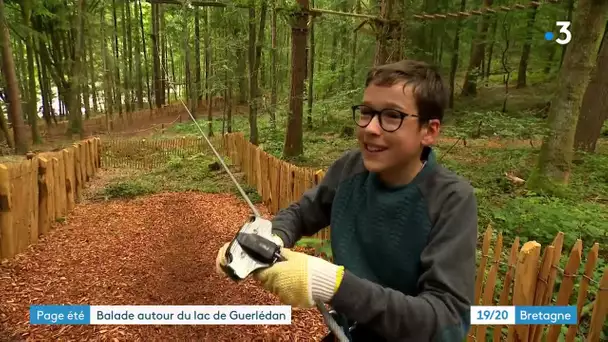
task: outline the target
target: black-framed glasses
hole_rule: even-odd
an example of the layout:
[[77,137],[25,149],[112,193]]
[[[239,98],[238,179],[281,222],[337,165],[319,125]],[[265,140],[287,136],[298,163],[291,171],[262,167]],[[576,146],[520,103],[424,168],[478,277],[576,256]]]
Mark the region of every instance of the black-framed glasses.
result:
[[356,105],[352,107],[353,119],[359,127],[364,128],[368,126],[377,114],[381,128],[387,132],[393,132],[399,129],[403,122],[404,118],[409,117],[418,117],[418,115],[407,114],[395,109],[385,109],[378,111],[364,105]]

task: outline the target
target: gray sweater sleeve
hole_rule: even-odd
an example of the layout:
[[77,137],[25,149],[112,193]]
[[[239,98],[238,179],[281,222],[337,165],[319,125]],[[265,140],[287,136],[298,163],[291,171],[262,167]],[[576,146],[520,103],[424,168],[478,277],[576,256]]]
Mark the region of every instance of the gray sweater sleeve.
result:
[[347,173],[351,173],[359,168],[352,168],[357,159],[353,158],[354,151],[348,151],[330,166],[320,184],[310,189],[306,190],[298,201],[292,203],[287,207],[279,211],[272,220],[273,234],[277,235],[283,240],[285,247],[289,248],[294,246],[297,241],[303,236],[311,236],[326,227],[330,225],[331,210],[333,201],[338,185]]
[[468,332],[470,319],[470,307],[473,301],[475,280],[477,227],[477,205],[472,187],[464,182],[438,182],[434,179],[430,194],[434,203],[429,210],[434,223],[430,234],[428,243],[421,256],[421,273],[418,281],[419,295],[409,296],[397,291],[360,278],[347,271],[336,294],[330,303],[336,310],[390,340],[462,342]]

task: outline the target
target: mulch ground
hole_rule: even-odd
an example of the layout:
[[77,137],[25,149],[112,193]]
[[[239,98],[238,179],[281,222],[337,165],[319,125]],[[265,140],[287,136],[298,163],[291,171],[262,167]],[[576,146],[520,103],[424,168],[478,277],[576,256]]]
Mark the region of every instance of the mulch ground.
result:
[[[255,305],[280,304],[276,298],[262,289],[252,280],[236,283],[215,273],[214,265],[218,249],[226,242],[230,240],[249,214],[248,207],[235,196],[223,194],[166,193],[129,201],[89,202],[77,206],[64,223],[58,223],[52,231],[26,252],[9,262],[4,262],[0,267],[0,340],[7,341],[252,341],[305,341],[318,340],[327,333],[320,314],[314,309],[292,309],[292,325],[280,326],[215,326],[207,325],[173,326],[131,325],[124,326],[29,325],[29,304],[135,305]],[[269,217],[267,209],[260,207],[264,216]]]

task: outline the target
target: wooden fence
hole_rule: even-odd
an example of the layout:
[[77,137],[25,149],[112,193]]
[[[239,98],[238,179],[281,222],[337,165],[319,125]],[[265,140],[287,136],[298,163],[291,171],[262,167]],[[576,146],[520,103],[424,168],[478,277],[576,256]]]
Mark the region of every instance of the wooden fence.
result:
[[[202,137],[190,136],[165,138],[161,137],[155,138],[109,139],[103,139],[101,157],[103,167],[112,167],[138,169],[151,169],[163,166],[167,163],[172,156],[184,157],[199,153],[211,153],[207,143]],[[209,138],[214,146],[218,145],[221,141],[221,137],[213,137]]]
[[0,164],[0,258],[10,258],[26,250],[30,244],[35,244],[40,236],[46,234],[54,221],[66,216],[74,207],[82,193],[83,185],[88,182],[101,166],[100,153],[100,138],[91,138],[79,142],[68,148],[54,152],[48,152],[35,155],[29,155],[27,159],[19,162],[7,164]]
[[[474,305],[558,305],[577,305],[580,324],[564,327],[557,325],[473,326],[469,332],[468,341],[486,340],[497,341],[505,340],[509,341],[552,342],[559,341],[600,341],[608,309],[608,268],[604,268],[601,280],[593,279],[599,253],[599,244],[595,243],[589,252],[582,267],[582,241],[577,240],[570,252],[565,267],[561,267],[565,258],[562,254],[564,235],[560,232],[551,244],[541,252],[541,245],[534,241],[527,242],[520,248],[519,238],[515,239],[507,256],[503,248],[503,237],[489,226],[484,234],[476,278]],[[262,199],[273,214],[297,200],[305,190],[321,181],[325,173],[321,170],[317,171],[292,165],[262,151],[247,141],[242,133],[233,133],[223,136],[221,151],[245,174],[247,184],[256,188]],[[329,226],[315,236],[322,239],[329,239]],[[575,303],[570,300],[574,291],[575,283],[578,283],[578,292]],[[560,288],[555,296],[555,286]],[[583,274],[579,274],[580,268],[584,269]],[[491,243],[495,235],[495,244]]]

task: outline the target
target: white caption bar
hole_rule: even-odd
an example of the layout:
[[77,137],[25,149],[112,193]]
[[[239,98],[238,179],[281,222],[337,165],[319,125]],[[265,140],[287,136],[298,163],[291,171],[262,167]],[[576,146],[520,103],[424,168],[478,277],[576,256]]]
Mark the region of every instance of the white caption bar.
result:
[[286,325],[291,324],[291,306],[285,306],[187,306],[159,306],[153,305],[113,306],[90,306],[90,324],[127,325],[251,325]]

